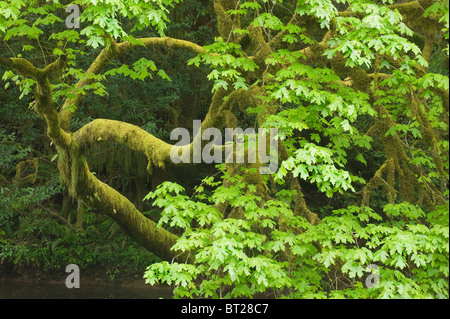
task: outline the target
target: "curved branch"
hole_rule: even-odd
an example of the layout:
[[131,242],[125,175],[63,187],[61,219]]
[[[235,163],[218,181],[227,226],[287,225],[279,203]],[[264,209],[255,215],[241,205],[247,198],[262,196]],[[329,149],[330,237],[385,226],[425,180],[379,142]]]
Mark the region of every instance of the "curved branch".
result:
[[65,218],[59,214],[55,212],[52,211],[46,207],[39,203],[38,206],[45,211],[50,215],[63,222],[67,227],[73,231],[76,231],[75,227]]
[[71,137],[61,129],[60,123],[57,112],[53,104],[53,94],[48,77],[53,76],[61,71],[65,64],[66,56],[62,56],[43,69],[37,68],[29,61],[23,58],[8,58],[0,57],[0,65],[16,71],[21,75],[25,77],[31,77],[36,80],[35,97],[36,98],[34,106],[37,113],[46,120],[48,129],[47,130],[47,134],[52,140],[56,144],[68,146],[71,142]]
[[39,72],[38,73],[38,68],[35,67],[32,63],[27,60],[23,58],[7,58],[0,56],[0,65],[9,69],[14,70],[23,76],[36,78]]
[[147,249],[159,257],[164,260],[170,260],[179,254],[171,249],[176,242],[177,236],[160,227],[157,227],[156,223],[146,217],[136,209],[136,207],[124,196],[108,185],[100,181],[91,173],[85,164],[84,168],[80,170],[80,178],[77,189],[78,195],[82,197],[84,201],[94,208],[106,213],[109,217],[113,218],[126,233],[130,235]]
[[[114,120],[104,119],[96,119],[81,128],[73,134],[74,139],[81,151],[99,143],[106,142],[119,143],[146,155],[149,161],[148,168],[151,172],[152,165],[163,168],[171,161],[170,155],[173,145],[165,142],[155,137],[151,134],[137,126],[129,123]],[[229,94],[227,100],[224,101],[226,91],[222,90],[217,91],[214,95],[208,112],[201,126],[202,130],[211,127],[217,126],[217,124],[230,124],[229,119],[226,115],[239,101],[245,97],[246,108],[256,101],[250,101],[257,87],[251,87],[246,91],[240,89]],[[209,141],[203,141],[200,134],[192,138],[192,142],[182,147],[189,149],[189,153],[193,156],[193,147],[195,142],[202,143],[206,143]]]
[[[79,95],[78,94],[76,98],[67,98],[64,103],[59,114],[61,122],[61,126],[65,131],[70,132],[70,122],[74,114],[72,110],[80,104],[83,95]],[[115,51],[108,48],[104,48],[90,66],[86,72],[86,74],[92,74],[96,75],[100,73],[103,69],[107,62],[113,59],[115,55]],[[94,80],[92,78],[80,79],[75,86],[76,89],[80,89],[87,85],[91,84]]]
[[[92,74],[97,75],[101,73],[107,63],[116,57],[128,51],[128,50],[140,47],[147,47],[156,46],[168,48],[176,48],[191,51],[195,53],[200,53],[204,51],[203,47],[192,42],[166,37],[161,38],[157,37],[145,38],[137,39],[137,42],[133,44],[127,41],[125,42],[117,43],[111,38],[111,47],[105,47],[90,66],[86,72],[86,74]],[[74,114],[73,107],[77,107],[80,103],[83,95],[79,95],[75,98],[71,99],[66,99],[60,112],[61,124],[64,130],[68,132],[70,129],[70,122]],[[75,87],[76,89],[80,89],[86,85],[93,83],[95,81],[92,77],[79,80]]]
[[74,138],[81,150],[88,148],[100,142],[111,142],[125,145],[134,150],[142,153],[146,155],[149,161],[149,169],[151,164],[163,167],[170,161],[170,155],[171,145],[155,137],[149,133],[135,125],[120,121],[105,119],[95,119],[74,133]]

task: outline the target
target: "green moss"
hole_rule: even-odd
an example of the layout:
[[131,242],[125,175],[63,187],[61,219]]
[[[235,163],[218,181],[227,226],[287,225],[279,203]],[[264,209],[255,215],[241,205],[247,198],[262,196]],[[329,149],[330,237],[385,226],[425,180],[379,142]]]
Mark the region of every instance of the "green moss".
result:
[[[26,183],[34,184],[36,181],[37,176],[39,167],[39,159],[37,158],[32,158],[34,159],[19,162],[16,166],[16,173],[14,179],[14,184],[19,185]],[[28,173],[25,176],[24,173]]]
[[232,30],[236,28],[240,28],[240,20],[238,15],[233,16],[226,13],[229,10],[236,9],[236,0],[214,0],[214,9],[217,16],[217,25],[220,36],[225,39],[229,39],[233,42],[238,42],[237,40],[238,36],[232,33]]

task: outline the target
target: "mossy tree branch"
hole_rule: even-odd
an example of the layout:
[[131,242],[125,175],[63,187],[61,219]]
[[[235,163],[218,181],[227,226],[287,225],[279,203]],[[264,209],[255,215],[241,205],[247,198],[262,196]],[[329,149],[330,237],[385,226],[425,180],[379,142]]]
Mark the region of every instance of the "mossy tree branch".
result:
[[[59,116],[53,104],[52,98],[53,94],[48,77],[61,70],[64,65],[64,58],[60,59],[49,65],[44,69],[35,68],[29,61],[21,58],[17,59],[0,58],[0,65],[11,69],[26,77],[33,77],[36,81],[35,94],[36,98],[35,107],[36,112],[45,118],[48,126],[48,136],[55,144],[59,154],[58,165],[62,178],[69,187],[72,196],[79,198],[100,211],[104,212],[118,222],[121,227],[145,247],[163,259],[173,259],[177,254],[170,249],[176,241],[177,237],[161,228],[157,228],[155,223],[141,214],[129,200],[112,188],[98,180],[89,170],[86,160],[76,140],[68,133],[61,129]],[[95,126],[99,121],[88,127]],[[109,138],[106,134],[105,139]]]
[[[49,137],[56,145],[59,155],[58,166],[65,182],[70,188],[72,196],[81,199],[87,204],[105,213],[118,222],[121,227],[145,247],[163,259],[172,259],[177,253],[170,250],[178,237],[163,229],[156,227],[155,223],[142,215],[130,201],[114,189],[98,180],[90,171],[84,155],[87,149],[96,144],[106,142],[120,143],[146,155],[149,161],[148,168],[156,167],[163,168],[171,161],[170,156],[172,146],[134,125],[118,121],[99,119],[90,122],[72,135],[70,131],[70,122],[74,113],[69,106],[77,106],[81,103],[82,95],[66,100],[59,115],[52,102],[52,90],[48,79],[60,72],[64,66],[64,56],[43,69],[38,69],[25,59],[11,59],[0,57],[0,65],[14,70],[22,75],[36,79],[36,112],[46,119]],[[410,160],[400,139],[395,136],[386,136],[386,132],[396,124],[385,107],[380,105],[375,108],[378,112],[377,124],[371,128],[370,134],[380,136],[388,160],[377,171],[363,190],[363,205],[368,205],[370,198],[370,191],[382,182],[387,184],[388,197],[391,203],[397,194],[395,182],[396,174],[399,179],[399,193],[403,200],[411,202],[435,202],[420,189],[416,199],[417,176],[421,173],[419,168],[410,165]],[[263,87],[250,86],[248,90],[225,91],[220,89],[214,93],[208,112],[202,124],[202,129],[227,124],[230,128],[237,125],[237,117],[232,113],[236,105],[241,110],[259,103],[255,97],[267,94]],[[351,81],[345,82],[357,90],[373,95],[370,84],[380,76],[377,72],[370,74],[360,67],[348,68],[343,54],[338,54],[329,61],[323,57],[324,51],[329,48],[327,42],[333,34],[333,30],[325,33],[321,41],[302,49],[301,53],[306,57],[301,63],[325,65],[329,62],[334,72],[342,77],[349,76]],[[132,49],[143,47],[157,47],[187,50],[198,54],[203,52],[203,47],[191,42],[167,37],[138,39],[136,43],[125,42],[117,43],[110,38],[110,45],[104,48],[87,70],[86,74],[100,75],[108,62]],[[260,72],[266,72],[266,60],[270,54],[283,46],[283,32],[278,33],[275,37],[266,41],[261,27],[248,26],[251,58],[259,67]],[[226,11],[237,8],[238,0],[214,0],[214,8],[217,15],[219,33],[225,41],[240,43],[244,37],[233,34],[233,30],[242,26],[238,15],[230,15]],[[289,175],[286,181],[290,188],[296,190],[295,213],[304,216],[314,225],[320,222],[318,216],[310,211],[302,195],[302,191],[298,180]],[[432,0],[418,0],[395,5],[389,7],[412,17],[422,17],[424,9],[432,4]],[[428,120],[421,110],[418,99],[413,98],[412,102],[424,130],[431,130]],[[260,176],[248,176],[257,186],[258,191],[265,195],[267,190]],[[291,22],[298,25],[307,26],[311,18],[299,17],[294,13]],[[434,42],[427,36],[424,48],[425,58],[429,58]],[[91,77],[79,81],[74,88],[79,89],[96,81]],[[429,132],[431,150],[434,155],[438,154],[435,144],[436,136]],[[265,120],[265,116],[274,111],[269,104],[266,114],[260,114],[258,120],[260,126]],[[355,15],[354,11],[339,12],[340,16]],[[286,148],[281,144],[282,158],[287,159]],[[186,146],[192,152],[193,142]],[[444,92],[443,100],[448,98],[448,92]],[[435,156],[435,160],[439,163],[439,157]],[[386,173],[386,180],[381,176]],[[264,73],[256,75],[264,77]],[[194,139],[202,138],[198,135]],[[418,70],[423,73],[427,70]]]
[[94,208],[104,212],[110,217],[116,221],[123,230],[150,251],[159,257],[164,260],[171,260],[180,254],[171,249],[177,240],[177,236],[160,227],[158,228],[154,222],[146,217],[140,212],[136,208],[127,198],[108,185],[98,180],[89,170],[86,164],[80,170],[79,180],[77,184],[77,195],[86,203]]
[[52,77],[61,72],[64,66],[66,57],[62,56],[43,69],[37,68],[29,61],[23,58],[0,58],[0,65],[17,72],[21,75],[36,80],[35,99],[34,107],[37,113],[46,120],[47,126],[47,133],[54,143],[57,144],[67,146],[71,144],[71,136],[61,129],[58,114],[53,104],[53,94],[48,77]]
[[[161,47],[187,50],[195,53],[199,53],[203,52],[203,47],[189,41],[176,39],[168,37],[158,38],[160,37],[154,37],[150,38],[143,38],[137,39],[136,43],[132,45],[129,41],[117,43],[112,39],[110,39],[110,45],[105,47],[92,63],[86,71],[86,74],[90,74],[97,75],[101,73],[108,62],[130,50],[142,47]],[[83,95],[79,94],[76,98],[70,98],[66,99],[60,111],[61,125],[66,132],[70,131],[70,123],[74,113],[74,109],[80,105]],[[75,89],[80,89],[87,85],[92,84],[96,79],[89,77],[76,82]]]

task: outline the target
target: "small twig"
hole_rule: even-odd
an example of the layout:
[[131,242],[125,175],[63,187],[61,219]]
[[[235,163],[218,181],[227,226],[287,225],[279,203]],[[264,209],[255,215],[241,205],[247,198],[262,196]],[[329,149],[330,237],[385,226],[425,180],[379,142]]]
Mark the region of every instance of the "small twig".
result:
[[15,57],[17,57],[13,50],[11,48],[6,41],[3,40],[3,41],[5,44],[9,49],[14,56]]
[[47,66],[47,61],[45,57],[46,56],[44,51],[38,38],[37,41],[37,42],[40,48],[42,53],[42,58],[43,56],[45,66]]
[[74,226],[70,224],[70,222],[65,218],[59,214],[52,211],[47,208],[41,204],[38,204],[38,206],[44,210],[52,216],[60,220],[66,224],[70,229],[74,231],[76,230]]

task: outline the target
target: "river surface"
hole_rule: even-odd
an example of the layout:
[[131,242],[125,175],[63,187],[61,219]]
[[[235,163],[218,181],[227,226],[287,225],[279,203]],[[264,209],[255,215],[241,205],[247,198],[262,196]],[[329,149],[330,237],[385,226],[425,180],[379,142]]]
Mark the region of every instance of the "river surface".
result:
[[112,286],[104,286],[86,285],[80,284],[80,288],[67,288],[64,283],[42,283],[36,284],[28,282],[14,281],[5,280],[0,282],[0,299],[157,299],[161,298],[168,299],[172,298],[172,292],[170,288],[162,287],[134,287]]

